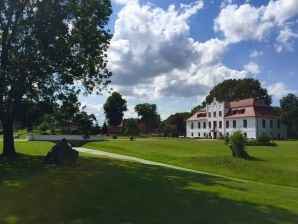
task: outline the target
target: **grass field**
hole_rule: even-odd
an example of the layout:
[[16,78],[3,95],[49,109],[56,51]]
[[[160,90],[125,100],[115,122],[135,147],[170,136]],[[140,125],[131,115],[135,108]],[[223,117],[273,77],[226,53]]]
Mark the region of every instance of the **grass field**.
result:
[[[0,159],[0,205],[0,223],[9,224],[32,224],[37,223],[50,224],[54,223],[95,224],[101,223],[106,224],[122,223],[127,221],[133,224],[166,223],[164,224],[222,223],[298,223],[298,189],[289,189],[266,185],[239,182],[213,176],[196,174],[130,162],[118,161],[104,158],[81,155],[78,162],[70,167],[47,166],[42,163],[46,153],[53,144],[45,142],[16,142],[17,151],[26,154],[15,161],[7,162],[4,158]],[[110,141],[102,143],[107,147],[111,146],[133,144],[148,145],[153,150],[151,143]],[[167,143],[170,148],[179,144],[175,141]],[[152,151],[153,158],[158,155],[156,151]],[[186,156],[182,152],[177,156],[182,158]],[[140,148],[148,153],[146,149]]]
[[248,153],[253,157],[249,160],[238,159],[232,157],[228,146],[224,145],[223,141],[193,140],[187,140],[180,139],[176,140],[138,140],[134,141],[124,140],[115,140],[100,142],[88,143],[83,147],[134,156],[146,159],[203,171],[239,178],[288,186],[298,187],[298,141],[278,141],[276,147],[251,146],[247,148]]

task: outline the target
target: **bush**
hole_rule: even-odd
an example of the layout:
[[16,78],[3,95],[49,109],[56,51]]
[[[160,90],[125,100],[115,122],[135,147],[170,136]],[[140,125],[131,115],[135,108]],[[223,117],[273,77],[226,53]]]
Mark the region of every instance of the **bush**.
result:
[[117,139],[117,135],[115,133],[112,137],[113,139]]
[[229,141],[229,146],[232,152],[232,155],[235,157],[245,158],[249,158],[249,156],[245,150],[246,139],[242,134],[240,130],[239,130],[237,131],[236,131],[230,136]]
[[268,135],[264,133],[262,134],[258,136],[257,135],[256,141],[258,144],[265,145],[270,144],[271,140],[271,137]]
[[225,146],[226,145],[228,145],[230,140],[229,136],[225,136],[224,139]]

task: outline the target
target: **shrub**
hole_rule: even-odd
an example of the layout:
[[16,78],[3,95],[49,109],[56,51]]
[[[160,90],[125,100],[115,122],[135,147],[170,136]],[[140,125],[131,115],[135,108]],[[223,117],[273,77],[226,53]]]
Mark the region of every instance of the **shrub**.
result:
[[235,157],[246,158],[250,157],[249,156],[245,150],[246,139],[242,134],[240,130],[239,130],[237,131],[236,131],[230,136],[229,141],[229,146],[232,152],[232,155]]
[[228,145],[230,140],[229,136],[225,136],[224,139],[225,146],[226,145]]
[[112,137],[113,139],[117,139],[117,135],[115,133]]
[[271,137],[268,135],[264,133],[262,134],[257,136],[256,140],[257,144],[263,145],[267,145],[270,144],[271,140]]

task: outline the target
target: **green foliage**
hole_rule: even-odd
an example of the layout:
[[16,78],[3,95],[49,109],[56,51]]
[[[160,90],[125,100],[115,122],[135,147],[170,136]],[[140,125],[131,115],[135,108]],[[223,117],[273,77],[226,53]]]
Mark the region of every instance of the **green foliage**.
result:
[[104,122],[102,127],[101,130],[101,134],[105,135],[109,134],[108,133],[107,134],[108,130],[106,122]]
[[117,139],[118,137],[115,133],[112,137],[113,139]]
[[[77,1],[69,0],[61,1],[57,0],[47,1],[19,1],[3,0],[0,7],[1,21],[0,31],[1,35],[0,47],[1,51],[0,72],[0,119],[3,125],[4,133],[9,141],[4,146],[4,154],[15,154],[12,133],[13,122],[16,118],[15,113],[20,107],[24,99],[36,102],[50,100],[54,102],[60,94],[66,93],[74,86],[88,94],[95,90],[98,94],[108,84],[111,74],[107,68],[107,49],[112,36],[107,29],[108,18],[112,12],[110,0],[102,0]],[[32,125],[32,121],[26,121],[28,126]],[[78,81],[81,85],[73,85]]]
[[111,96],[108,97],[103,107],[104,107],[104,109],[107,121],[109,125],[114,126],[121,124],[123,117],[125,111],[127,111],[127,104],[126,100],[122,98],[121,94],[120,94],[117,92],[113,92]]
[[281,122],[287,126],[287,133],[289,138],[298,138],[298,98],[296,95],[292,94],[288,94],[288,95],[284,97],[280,100],[281,112]]
[[[167,124],[163,127],[165,128],[170,127],[167,125],[171,125],[174,129],[174,131],[171,131],[172,136],[176,135],[181,136],[181,135],[185,136],[186,134],[186,119],[190,117],[191,114],[189,112],[185,112],[183,113],[177,113],[170,115],[164,122]],[[168,128],[167,133],[169,133],[169,129]]]
[[49,128],[48,124],[44,123],[42,123],[39,127],[40,131],[41,129],[42,134],[45,134],[46,132]]
[[209,104],[213,101],[214,97],[215,98],[219,101],[230,101],[251,98],[256,98],[258,101],[268,105],[270,105],[272,101],[270,94],[269,96],[266,89],[261,87],[261,85],[259,81],[255,79],[249,78],[245,78],[247,79],[232,79],[226,80],[221,83],[217,85],[210,91],[208,96],[206,98],[206,103]]
[[256,139],[257,144],[264,145],[269,145],[272,139],[270,136],[265,133],[261,133],[263,134],[258,135]]
[[242,134],[240,130],[236,130],[231,136],[230,134],[229,141],[229,146],[232,152],[232,154],[234,157],[245,158],[249,158],[249,156],[245,150],[246,139]]
[[230,141],[230,137],[229,136],[225,136],[224,139],[225,146],[226,145],[228,145]]
[[142,103],[144,104],[138,104],[135,106],[135,110],[141,118],[141,121],[145,123],[148,129],[155,129],[159,126],[160,122],[160,117],[157,112],[157,109],[156,104]]
[[125,123],[125,127],[124,134],[129,135],[138,135],[139,132],[138,127],[137,120],[133,118],[128,118],[130,119],[127,119]]

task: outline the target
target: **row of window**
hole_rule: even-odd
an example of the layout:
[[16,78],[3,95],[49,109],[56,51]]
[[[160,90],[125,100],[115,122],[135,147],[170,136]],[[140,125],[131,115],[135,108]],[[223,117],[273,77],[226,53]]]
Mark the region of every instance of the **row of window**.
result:
[[[237,127],[237,120],[232,120],[232,127],[235,128]],[[247,128],[247,120],[243,120],[242,126],[243,128]],[[273,120],[269,120],[269,127],[274,129]],[[226,128],[230,128],[230,121],[228,120],[226,120],[225,125]],[[264,118],[262,121],[262,127],[265,128],[266,128],[266,121]],[[202,129],[206,129],[206,122],[202,122]],[[213,121],[213,128],[216,128],[217,126],[217,121]],[[218,123],[218,127],[221,128],[222,128],[222,121],[219,121]],[[208,127],[211,128],[212,128],[212,123],[210,120],[208,123]],[[277,128],[280,128],[280,122],[281,121],[277,120]],[[201,129],[201,122],[198,122],[198,129]],[[191,129],[194,129],[194,124],[192,121],[191,125]]]
[[[216,117],[217,116],[217,112],[213,112],[213,117]],[[219,117],[222,117],[222,111],[219,111]],[[208,112],[208,117],[211,117],[211,112]]]
[[[204,132],[202,136],[201,135],[200,131],[199,133],[198,131],[198,135],[197,137],[206,137],[204,138],[208,137],[210,138],[212,137],[211,133],[206,133]],[[246,139],[247,137],[247,133],[245,132],[244,131],[243,135]],[[280,133],[278,133],[277,138],[280,139],[281,137]],[[219,135],[219,137],[223,137],[222,132],[220,132]],[[274,136],[273,133],[270,133],[270,135],[273,139]],[[191,131],[191,136],[194,137],[194,133],[192,132]],[[229,136],[229,134],[227,131],[226,136]]]
[[[232,120],[233,128],[236,128],[237,124],[236,120]],[[246,128],[247,128],[247,120],[243,120],[243,127]],[[230,121],[228,120],[226,120],[226,128],[229,128],[230,126]],[[213,128],[216,128],[217,126],[217,121],[213,121]],[[218,127],[221,128],[222,128],[222,121],[219,121],[218,123]],[[212,128],[212,123],[210,120],[208,123],[208,127],[211,128]],[[202,122],[203,125],[203,129],[206,129],[206,122]],[[198,129],[201,129],[201,123],[201,122],[198,122]],[[192,121],[191,125],[191,129],[194,129],[194,124]]]

